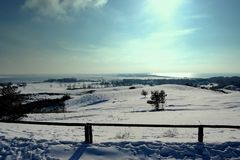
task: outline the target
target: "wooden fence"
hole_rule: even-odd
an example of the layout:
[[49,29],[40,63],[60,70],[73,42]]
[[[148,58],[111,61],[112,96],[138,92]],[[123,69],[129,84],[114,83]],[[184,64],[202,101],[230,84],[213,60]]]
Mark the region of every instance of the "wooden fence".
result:
[[221,128],[236,129],[240,129],[240,126],[236,125],[178,125],[160,124],[129,124],[111,123],[70,123],[52,122],[44,122],[26,121],[0,121],[0,123],[9,123],[22,124],[41,125],[45,125],[64,126],[83,126],[85,131],[85,142],[90,144],[93,143],[93,139],[92,128],[94,126],[116,127],[143,127],[162,128],[198,128],[198,142],[203,142],[204,132],[204,128]]

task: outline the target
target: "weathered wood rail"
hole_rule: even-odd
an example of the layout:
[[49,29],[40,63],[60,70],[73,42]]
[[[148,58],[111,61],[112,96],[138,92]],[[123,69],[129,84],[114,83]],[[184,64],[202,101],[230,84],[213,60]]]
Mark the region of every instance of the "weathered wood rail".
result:
[[204,128],[219,128],[236,129],[240,129],[240,126],[238,125],[181,125],[161,124],[130,124],[110,123],[72,123],[52,122],[46,122],[26,121],[0,121],[0,123],[10,123],[21,124],[40,125],[45,125],[64,126],[83,126],[85,131],[85,142],[88,143],[93,143],[93,139],[92,128],[94,126],[116,127],[143,127],[162,128],[198,128],[198,142],[203,142],[204,134]]

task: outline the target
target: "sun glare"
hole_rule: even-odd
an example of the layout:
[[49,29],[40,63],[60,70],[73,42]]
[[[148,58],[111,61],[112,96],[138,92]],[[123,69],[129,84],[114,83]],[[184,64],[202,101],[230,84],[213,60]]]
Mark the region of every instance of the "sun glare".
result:
[[183,1],[181,0],[148,0],[149,9],[150,9],[152,13],[157,15],[162,21],[169,21],[173,18],[176,13],[177,9],[179,8]]

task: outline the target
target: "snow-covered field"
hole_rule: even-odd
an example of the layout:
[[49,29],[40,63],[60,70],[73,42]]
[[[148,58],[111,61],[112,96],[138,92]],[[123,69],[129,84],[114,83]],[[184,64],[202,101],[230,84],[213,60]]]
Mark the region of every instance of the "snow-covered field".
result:
[[[68,159],[77,159],[81,157],[81,159],[117,159],[166,159],[171,158],[182,159],[186,158],[195,159],[203,159],[240,158],[240,130],[232,129],[204,129],[204,140],[205,144],[197,143],[197,129],[150,128],[110,127],[93,127],[94,145],[87,145],[83,143],[84,139],[84,132],[83,127],[61,127],[12,124],[8,124],[0,123],[0,159],[49,159],[53,158]],[[174,124],[215,124],[240,125],[240,92],[226,90],[229,94],[202,89],[178,85],[139,86],[135,89],[129,89],[129,87],[97,88],[95,92],[91,94],[81,94],[88,89],[70,90],[66,90],[66,86],[55,83],[30,83],[26,87],[21,89],[22,93],[40,93],[45,92],[70,94],[72,98],[66,102],[67,113],[30,114],[22,120],[34,121],[69,122],[124,123]],[[150,92],[156,90],[163,90],[167,93],[167,105],[165,111],[153,112],[153,107],[145,102],[150,99]],[[149,93],[145,99],[141,94],[142,88]]]

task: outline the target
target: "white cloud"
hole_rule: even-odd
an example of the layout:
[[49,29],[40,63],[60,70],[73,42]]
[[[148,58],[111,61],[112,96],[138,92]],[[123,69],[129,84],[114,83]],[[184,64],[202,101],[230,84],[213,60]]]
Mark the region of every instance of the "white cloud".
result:
[[23,6],[23,9],[35,11],[39,16],[43,16],[60,19],[68,17],[69,13],[75,11],[75,12],[83,9],[90,8],[98,8],[102,7],[107,4],[108,0],[26,0]]

